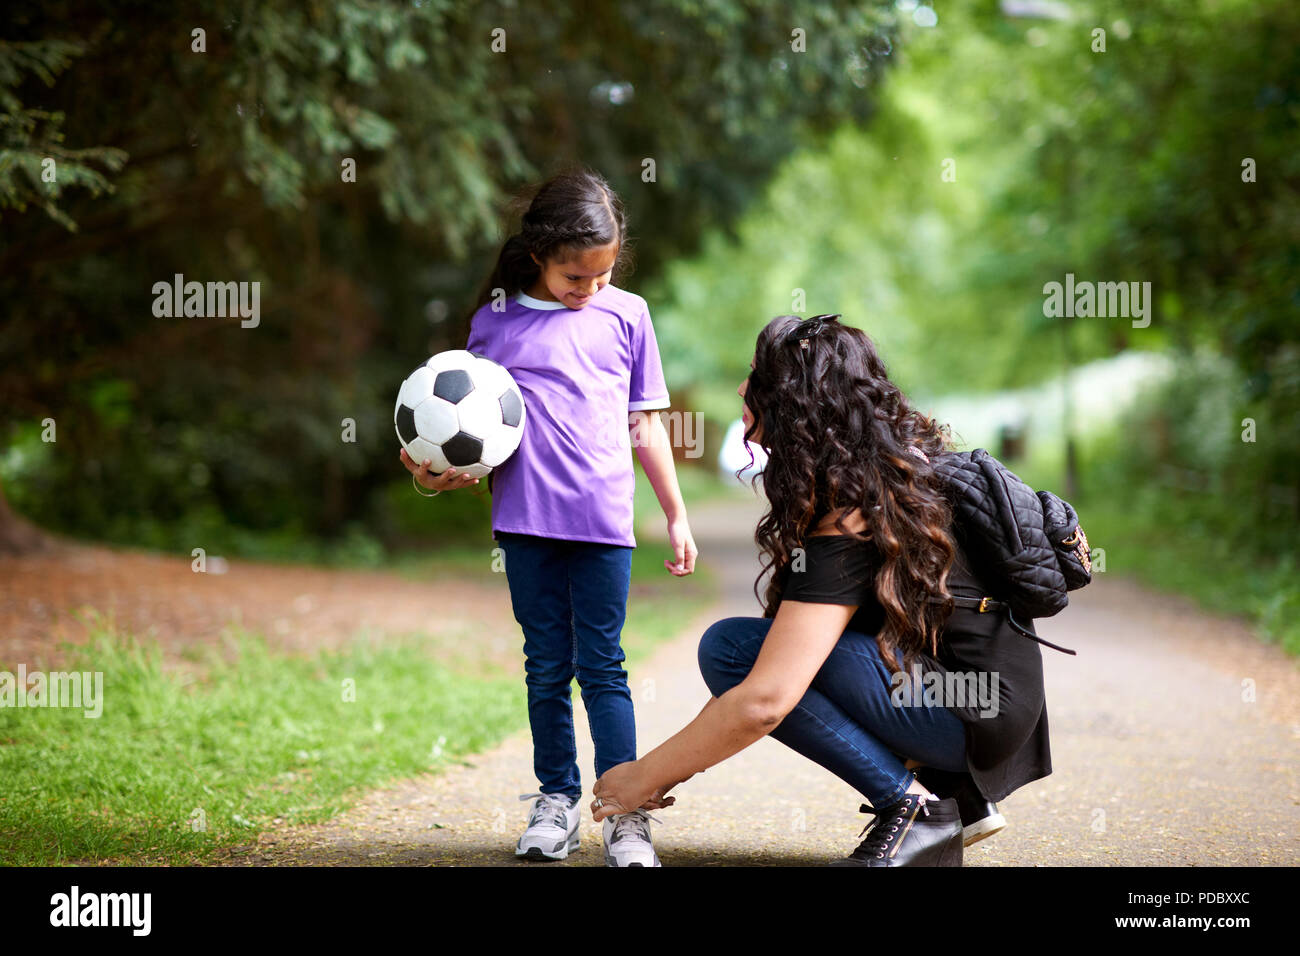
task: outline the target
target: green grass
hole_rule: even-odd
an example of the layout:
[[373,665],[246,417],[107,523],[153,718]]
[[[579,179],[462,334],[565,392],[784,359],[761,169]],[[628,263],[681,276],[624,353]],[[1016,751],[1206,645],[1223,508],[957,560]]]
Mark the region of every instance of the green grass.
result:
[[[202,863],[220,848],[246,843],[277,819],[288,825],[319,822],[345,809],[368,789],[444,767],[527,727],[526,692],[520,676],[458,672],[430,655],[428,638],[416,635],[297,658],[276,653],[256,634],[233,632],[233,655],[194,648],[183,666],[165,667],[158,646],[140,643],[96,617],[88,647],[72,649],[61,669],[103,673],[104,712],[96,719],[67,708],[0,708],[0,864],[43,865],[109,861],[129,864]],[[675,635],[713,599],[712,577],[705,568],[689,579],[672,578],[663,568],[658,549],[642,547],[633,552],[632,588],[623,643],[631,670],[662,641]],[[422,576],[439,569],[475,585],[492,576],[481,545],[463,554],[450,551],[406,563],[403,572]],[[344,680],[354,681],[355,701],[344,700]]]
[[[0,708],[0,863],[49,865],[82,861],[198,863],[216,848],[249,841],[267,822],[307,823],[322,820],[345,807],[357,789],[432,770],[493,744],[527,721],[519,682],[507,678],[464,680],[424,654],[415,642],[386,641],[381,648],[358,643],[341,652],[321,652],[309,658],[278,656],[253,634],[238,634],[236,660],[207,654],[201,677],[163,668],[158,650],[97,628],[93,642],[62,668],[103,673],[103,712],[99,718],[87,718],[81,710],[53,708]],[[355,686],[355,701],[345,700],[345,680]]]
[[[526,693],[522,678],[439,659],[427,634],[385,639],[380,646],[359,639],[345,649],[302,657],[276,653],[260,635],[232,631],[229,653],[190,649],[182,665],[165,667],[161,650],[94,618],[89,645],[69,650],[61,669],[103,673],[103,715],[88,719],[80,709],[0,708],[0,864],[39,865],[103,862],[134,864],[202,863],[220,848],[253,842],[274,820],[291,825],[319,822],[339,813],[369,789],[441,768],[494,745],[509,734],[527,728]],[[623,642],[630,670],[714,600],[714,577],[705,566],[688,578],[673,578],[663,567],[667,546],[643,541],[633,553],[632,584]],[[353,563],[339,550],[331,563],[378,566],[417,580],[453,580],[498,589],[501,601],[509,602],[508,585],[491,568],[490,526],[482,501],[465,504],[478,517],[457,515],[441,534],[435,517],[425,512],[434,549],[377,558],[369,548]],[[728,487],[705,469],[680,468],[679,477],[688,508],[725,495]],[[638,467],[637,515],[663,519],[651,487]],[[257,557],[290,558],[296,548],[251,539],[242,543]],[[344,700],[344,680],[354,681],[355,701]]]

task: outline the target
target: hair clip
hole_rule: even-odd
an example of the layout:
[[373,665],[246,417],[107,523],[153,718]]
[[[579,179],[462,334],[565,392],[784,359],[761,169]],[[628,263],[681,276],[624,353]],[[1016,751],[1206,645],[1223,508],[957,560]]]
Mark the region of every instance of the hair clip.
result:
[[809,341],[823,331],[829,323],[833,323],[839,318],[839,314],[820,314],[801,321],[791,327],[782,343],[798,341],[801,349],[807,352],[810,348]]

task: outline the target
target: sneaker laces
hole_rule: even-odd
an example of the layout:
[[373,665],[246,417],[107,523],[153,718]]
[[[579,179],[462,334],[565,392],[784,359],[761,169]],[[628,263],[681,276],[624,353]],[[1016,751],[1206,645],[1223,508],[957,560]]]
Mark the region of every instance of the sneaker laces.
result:
[[[906,817],[911,804],[906,798],[891,805],[877,809],[865,804],[860,805],[860,812],[872,815],[876,818],[868,822],[859,835],[870,833],[850,856],[860,858],[869,857],[884,858]],[[937,797],[917,793],[917,804],[911,815],[913,821],[918,810],[924,812],[927,817],[930,812],[926,803],[937,801]]]
[[649,820],[662,824],[660,820],[643,809],[638,809],[623,814],[617,815],[613,822],[613,831],[610,838],[611,843],[623,836],[627,831],[631,830],[633,835],[637,836],[646,842],[650,842],[651,838]]
[[571,805],[570,798],[562,794],[547,794],[539,792],[519,795],[519,800],[523,801],[536,798],[537,800],[528,820],[528,828],[543,823],[552,823],[567,831],[568,827],[567,812]]

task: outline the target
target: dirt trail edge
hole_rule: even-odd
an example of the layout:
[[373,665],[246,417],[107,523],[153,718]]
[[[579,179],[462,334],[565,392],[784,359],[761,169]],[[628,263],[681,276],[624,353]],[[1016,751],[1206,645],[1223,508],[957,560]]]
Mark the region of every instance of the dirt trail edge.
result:
[[[1044,649],[1054,774],[1019,790],[1000,805],[1010,824],[1002,833],[967,849],[965,865],[1295,865],[1300,862],[1300,668],[1276,648],[1261,644],[1241,622],[1206,615],[1184,600],[1150,593],[1113,575],[1099,574],[1058,618],[1038,622],[1042,637],[1079,651],[1075,658]],[[275,829],[217,859],[224,865],[603,865],[599,827],[589,817],[594,755],[581,703],[575,699],[575,722],[585,794],[581,846],[560,864],[517,863],[512,853],[528,808],[518,795],[535,790],[530,738],[526,730],[462,766],[370,793],[356,807],[320,826]],[[850,852],[867,817],[856,812],[863,798],[836,777],[767,737],[734,758],[679,786],[677,806],[655,812],[654,842],[664,865],[818,865]],[[636,707],[639,752],[644,753],[681,728],[710,698],[695,662],[699,636],[715,619],[761,613],[751,587],[759,566],[751,535],[763,507],[748,491],[734,502],[699,508],[691,514],[701,560],[717,570],[723,588],[720,601],[628,675]],[[641,546],[656,544],[655,527],[637,530]]]

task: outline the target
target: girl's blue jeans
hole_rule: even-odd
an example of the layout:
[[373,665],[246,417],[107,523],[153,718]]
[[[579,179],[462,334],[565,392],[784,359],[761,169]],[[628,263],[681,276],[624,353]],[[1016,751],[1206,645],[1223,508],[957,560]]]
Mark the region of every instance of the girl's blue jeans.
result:
[[571,682],[577,677],[595,748],[596,777],[615,765],[636,759],[635,723],[620,640],[629,592],[632,548],[497,531],[495,537],[505,553],[506,572],[515,618],[523,629],[528,710],[534,748],[534,767],[542,793],[562,793],[575,798],[582,796],[572,709]]
[[[891,671],[881,658],[873,636],[846,629],[798,704],[769,735],[840,777],[878,808],[896,803],[911,783],[914,775],[904,765],[908,758],[937,769],[966,772],[964,724],[944,706],[895,706],[891,699]],[[698,651],[700,670],[712,694],[718,697],[744,680],[752,668],[773,620],[769,618],[733,617],[714,622],[703,635]]]

